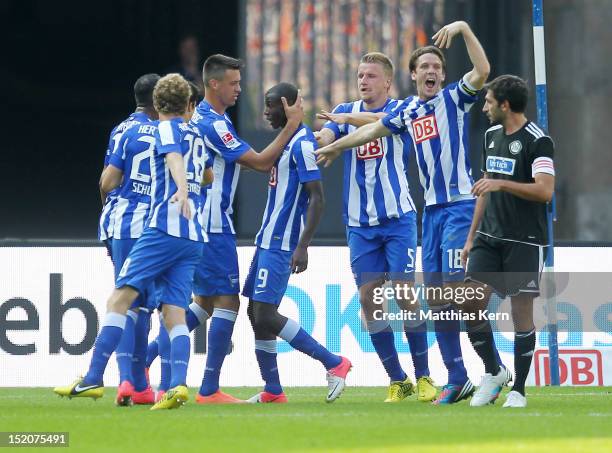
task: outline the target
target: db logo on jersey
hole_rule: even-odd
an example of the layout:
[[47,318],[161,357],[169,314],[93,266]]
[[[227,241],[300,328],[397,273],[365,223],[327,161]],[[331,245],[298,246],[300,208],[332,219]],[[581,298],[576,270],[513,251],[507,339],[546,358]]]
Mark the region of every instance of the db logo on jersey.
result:
[[270,170],[269,186],[274,187],[276,187],[277,183],[277,167],[272,167],[271,172]]
[[413,120],[412,125],[415,143],[418,144],[426,140],[438,137],[438,130],[436,120],[434,114],[432,114],[427,116]]
[[378,158],[382,158],[384,155],[383,144],[382,139],[377,139],[373,141],[364,145],[360,146],[356,149],[356,155],[357,159],[361,160],[365,160]]
[[221,138],[225,146],[232,148],[231,147],[236,146],[236,141],[231,132],[228,131],[221,136]]

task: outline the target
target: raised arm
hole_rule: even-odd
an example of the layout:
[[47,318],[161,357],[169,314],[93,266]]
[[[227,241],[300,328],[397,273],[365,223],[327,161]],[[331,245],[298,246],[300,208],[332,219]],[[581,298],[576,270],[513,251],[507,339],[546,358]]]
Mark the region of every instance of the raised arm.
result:
[[[330,112],[323,110],[316,115],[318,119],[327,120],[326,125],[319,131],[314,134],[320,149],[332,143],[338,138],[348,133],[346,125],[351,125],[358,128],[367,124],[373,123],[383,118],[387,115],[385,112],[371,113],[373,112],[352,112],[350,105],[344,104],[339,104]],[[334,151],[334,155],[327,155],[326,158],[330,163],[338,157],[342,152],[342,150]]]
[[391,131],[382,123],[382,120],[379,120],[374,123],[370,123],[343,137],[331,144],[317,150],[315,153],[318,157],[317,162],[319,164],[324,163],[324,167],[328,167],[338,156],[341,151],[365,144],[379,138],[391,135]]
[[361,112],[339,113],[328,112],[323,110],[315,116],[319,119],[323,119],[334,122],[338,124],[348,124],[359,128],[360,127],[377,121],[385,117],[388,114],[384,112]]
[[480,90],[484,85],[490,73],[490,66],[485,52],[482,46],[468,24],[463,21],[458,21],[447,25],[442,28],[432,37],[435,45],[441,48],[449,48],[454,36],[461,34],[465,42],[469,57],[473,65],[473,69],[465,75],[465,80],[476,90]]
[[324,127],[319,130],[320,131],[315,131],[314,134],[316,140],[319,148],[324,147],[334,142],[335,138],[334,132],[328,128]]
[[237,162],[251,169],[263,172],[269,172],[287,144],[301,123],[304,115],[302,108],[301,97],[298,91],[297,101],[289,107],[285,98],[281,98],[285,111],[287,119],[287,123],[273,141],[262,151],[258,153],[252,149],[249,150],[240,157]]

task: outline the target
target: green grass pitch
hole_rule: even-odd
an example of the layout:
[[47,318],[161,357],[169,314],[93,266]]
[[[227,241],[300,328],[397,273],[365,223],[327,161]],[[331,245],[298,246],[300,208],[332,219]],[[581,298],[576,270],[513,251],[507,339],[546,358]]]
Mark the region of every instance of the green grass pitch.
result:
[[[190,389],[190,402],[178,410],[150,412],[148,406],[115,407],[113,401],[115,389],[107,387],[105,397],[95,402],[89,399],[61,399],[45,388],[0,388],[0,431],[69,431],[70,450],[87,451],[169,452],[208,451],[214,452],[301,451],[337,452],[342,451],[420,452],[441,451],[527,452],[538,451],[612,451],[612,387],[568,388],[528,388],[528,409],[502,409],[503,396],[494,406],[472,409],[466,401],[447,407],[437,407],[416,401],[414,396],[398,404],[382,404],[387,389],[347,387],[342,397],[331,405],[324,402],[325,388],[286,388],[290,404],[203,406],[194,404],[196,389]],[[231,388],[226,390],[239,397],[248,398],[258,390],[251,388]],[[23,447],[19,451],[35,450]]]

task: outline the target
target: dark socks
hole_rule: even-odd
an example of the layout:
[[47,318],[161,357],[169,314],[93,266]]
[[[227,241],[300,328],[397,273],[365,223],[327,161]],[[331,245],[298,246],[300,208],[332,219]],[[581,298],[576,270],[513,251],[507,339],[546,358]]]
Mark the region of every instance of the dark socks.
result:
[[525,383],[531,364],[535,348],[536,336],[535,329],[528,332],[516,332],[514,346],[514,358],[515,376],[513,390],[518,392],[524,396],[525,392]]
[[485,322],[469,328],[468,335],[473,347],[485,365],[485,372],[494,375],[498,374],[499,370],[499,365],[497,360],[493,335],[489,321],[483,321]]

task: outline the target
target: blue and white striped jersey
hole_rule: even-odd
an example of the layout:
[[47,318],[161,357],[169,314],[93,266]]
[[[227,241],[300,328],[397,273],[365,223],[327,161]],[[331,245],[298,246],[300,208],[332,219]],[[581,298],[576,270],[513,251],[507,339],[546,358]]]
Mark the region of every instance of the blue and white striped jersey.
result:
[[271,171],[270,175],[267,202],[263,217],[262,225],[255,239],[255,245],[265,249],[278,249],[292,252],[297,246],[302,229],[309,199],[308,194],[303,188],[304,183],[321,179],[320,171],[316,164],[316,157],[314,153],[317,143],[312,130],[307,126],[301,125],[286,146]]
[[[139,123],[150,121],[147,115],[143,112],[134,112],[118,125],[111,131],[107,148],[104,160],[104,167],[108,165],[110,157],[119,142],[122,133],[132,126]],[[98,229],[98,238],[103,241],[113,236],[113,219],[112,215],[113,209],[116,200],[117,190],[108,194],[99,220]]]
[[[411,149],[411,138],[405,133],[381,138],[356,148],[344,152],[344,185],[343,189],[344,209],[343,216],[346,224],[353,227],[378,225],[392,218],[398,218],[416,209],[410,195],[407,177],[408,156]],[[356,101],[337,105],[333,111],[335,113],[365,112],[363,101]],[[345,124],[340,125],[330,121],[323,126],[334,132],[336,139],[357,129],[353,126]],[[393,99],[388,99],[384,106],[371,112],[391,112],[402,103]]]
[[[171,120],[159,121],[155,136],[155,144],[151,169],[152,183],[151,192],[152,200],[151,211],[147,227],[157,228],[172,236],[198,241],[206,242],[208,238],[201,224],[201,183],[206,163],[208,157],[201,137],[197,129],[190,126],[179,118],[175,118]],[[183,155],[188,188],[188,200],[191,210],[191,218],[187,219],[182,214],[178,204],[170,202],[171,197],[176,193],[177,187],[171,175],[165,159],[166,155],[173,152]]]
[[151,174],[150,165],[155,145],[155,132],[157,128],[157,122],[145,122],[131,127],[122,134],[119,142],[109,160],[109,164],[124,172],[122,184],[117,188],[117,195],[112,214],[114,221],[112,238],[116,239],[139,238],[143,231],[145,223],[148,217],[151,201]]
[[204,140],[207,152],[213,159],[214,182],[206,191],[202,215],[203,227],[208,233],[226,233],[235,234],[232,219],[233,210],[232,206],[240,173],[240,165],[235,162],[252,147],[238,137],[231,121],[227,115],[217,113],[207,101],[203,100],[198,106],[191,119],[190,124],[197,127]]
[[391,114],[383,119],[383,124],[395,134],[409,132],[414,143],[419,171],[420,181],[424,189],[425,204],[428,206],[473,198],[471,191],[473,181],[469,158],[469,110],[477,100],[477,92],[462,79],[445,87],[434,97],[427,101],[422,101],[416,96],[410,96]]

